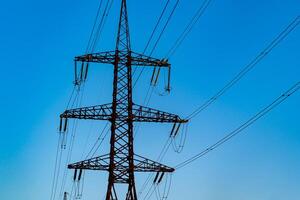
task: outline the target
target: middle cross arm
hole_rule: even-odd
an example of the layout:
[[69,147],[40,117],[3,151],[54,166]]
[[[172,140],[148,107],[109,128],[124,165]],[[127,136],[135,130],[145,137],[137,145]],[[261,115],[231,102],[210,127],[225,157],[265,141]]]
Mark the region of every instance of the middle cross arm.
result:
[[[185,123],[188,121],[183,119],[182,119],[177,115],[169,113],[155,109],[134,104],[132,110],[133,108],[133,121],[136,122],[149,122],[172,123]],[[102,105],[87,107],[73,109],[67,110],[59,117],[66,119],[69,118],[77,119],[100,120],[111,120],[112,118],[112,104],[106,104]],[[125,115],[118,115],[115,120],[125,120],[129,117]]]
[[134,103],[133,108],[134,121],[141,122],[151,122],[170,123],[185,123],[188,121],[183,119],[182,119],[177,115],[169,113],[155,109],[139,105],[135,105]]

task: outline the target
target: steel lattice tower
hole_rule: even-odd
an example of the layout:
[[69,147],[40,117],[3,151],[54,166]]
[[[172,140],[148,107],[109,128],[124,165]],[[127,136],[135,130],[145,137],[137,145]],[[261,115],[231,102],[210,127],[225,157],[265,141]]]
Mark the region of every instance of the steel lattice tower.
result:
[[[108,184],[106,196],[106,200],[118,200],[116,184],[124,184],[128,186],[128,190],[126,196],[126,200],[137,200],[137,195],[134,176],[135,172],[155,172],[160,173],[173,172],[175,169],[135,154],[134,151],[133,122],[149,122],[174,123],[174,127],[179,124],[187,122],[176,115],[139,105],[133,103],[132,96],[132,66],[149,66],[157,68],[168,68],[170,71],[170,65],[167,61],[154,58],[140,54],[131,51],[126,0],[122,0],[118,29],[118,33],[115,51],[111,51],[99,53],[93,53],[81,56],[75,57],[75,63],[79,62],[84,66],[88,67],[88,63],[97,63],[112,64],[114,67],[113,92],[113,100],[111,104],[107,104],[95,106],[66,110],[61,116],[61,128],[63,123],[67,124],[67,119],[71,118],[76,119],[101,120],[109,120],[111,124],[110,153],[105,155],[100,156],[68,165],[68,169],[83,170],[101,170],[109,172]],[[85,78],[81,74],[81,79]]]

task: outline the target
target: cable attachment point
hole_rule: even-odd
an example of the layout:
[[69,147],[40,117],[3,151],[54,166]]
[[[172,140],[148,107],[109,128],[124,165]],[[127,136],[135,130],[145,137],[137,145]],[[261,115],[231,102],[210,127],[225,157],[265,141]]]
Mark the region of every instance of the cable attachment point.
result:
[[60,118],[60,122],[59,131],[60,133],[64,133],[67,132],[68,124],[68,119],[66,118]]
[[74,172],[73,181],[76,181],[77,177],[77,169],[75,169]]
[[165,172],[157,172],[157,173],[154,179],[153,184],[158,184],[156,185],[160,184],[165,174]]
[[68,193],[66,192],[64,192],[63,200],[67,200],[68,199],[67,196],[68,198]]
[[169,65],[168,69],[168,73],[167,84],[165,89],[169,94],[171,90],[170,82],[171,74],[171,65]]
[[[157,85],[161,71],[162,68],[160,67],[155,66],[152,73],[150,85],[153,86],[157,86]],[[171,68],[171,67],[170,63],[167,68],[168,72],[167,82],[164,89],[165,89],[166,92],[170,93],[171,89],[170,84]],[[168,61],[167,59],[162,59],[160,62],[161,65],[167,65]]]
[[62,137],[61,144],[61,149],[65,149],[66,148],[67,138],[66,136],[67,132],[68,122],[67,118],[60,118],[59,133],[60,134],[62,135],[59,137]]
[[80,69],[78,69],[78,65],[77,62],[80,62],[75,60],[75,65],[74,69],[75,75],[74,73],[75,77],[74,84],[75,86],[79,86],[87,80],[88,72],[89,68],[89,60],[91,56],[92,55],[87,55],[88,58],[87,59],[88,61],[79,61],[81,62]]
[[182,123],[179,123],[175,122],[172,128],[170,135],[170,137],[175,138],[176,137],[178,133]]
[[[78,172],[78,169],[75,169],[74,172],[73,180],[75,183],[75,181],[79,182],[81,180],[83,171],[82,169],[79,169],[79,175]],[[76,175],[78,174],[78,176]]]
[[152,86],[156,86],[157,84],[161,69],[160,67],[154,67],[152,74],[151,80],[151,84]]

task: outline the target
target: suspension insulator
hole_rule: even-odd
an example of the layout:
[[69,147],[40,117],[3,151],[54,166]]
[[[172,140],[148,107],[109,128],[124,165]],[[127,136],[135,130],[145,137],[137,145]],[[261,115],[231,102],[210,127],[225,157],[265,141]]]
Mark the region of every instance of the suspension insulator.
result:
[[77,61],[74,61],[74,82],[76,86],[78,84],[78,80],[76,79],[78,79],[77,74]]
[[84,80],[86,80],[88,75],[89,63],[87,62],[85,71],[85,75]]
[[82,180],[81,179],[83,170],[81,168],[79,172],[78,181]]
[[64,192],[64,196],[63,200],[67,200],[68,193],[66,192]]
[[170,84],[171,72],[171,67],[169,64],[168,73],[168,81],[166,90],[169,92],[170,92],[171,88]]
[[73,180],[76,181],[77,175],[77,169],[75,169],[74,174]]
[[161,182],[164,176],[165,172],[163,172],[160,177],[157,183],[158,184]]
[[61,117],[60,119],[59,132],[63,131],[62,130],[62,125],[63,121]]
[[154,67],[153,72],[151,78],[151,85],[153,85],[154,79],[156,72],[156,67]]
[[67,130],[68,120],[69,119],[65,118],[64,125],[64,130],[62,131],[66,132]]
[[156,183],[160,173],[158,171],[154,179],[153,183]]
[[170,135],[170,137],[172,137],[176,126],[177,124],[177,122],[175,122],[172,128]]
[[84,67],[84,62],[82,62],[80,76],[80,81],[84,80],[83,79]]
[[160,74],[161,68],[159,67],[155,78],[154,85],[156,85],[158,81],[159,76]]
[[176,130],[174,134],[174,136],[175,138],[178,133],[181,126],[181,123],[179,123]]

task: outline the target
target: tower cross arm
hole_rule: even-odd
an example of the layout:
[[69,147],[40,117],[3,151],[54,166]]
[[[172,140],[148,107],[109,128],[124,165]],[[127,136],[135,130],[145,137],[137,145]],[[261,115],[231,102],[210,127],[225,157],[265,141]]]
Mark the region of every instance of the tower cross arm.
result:
[[143,66],[164,67],[170,67],[170,65],[166,59],[158,59],[138,53],[132,52],[130,52],[128,56],[128,52],[119,51],[116,55],[116,51],[106,51],[108,52],[93,53],[75,57],[75,61],[88,63],[89,62],[94,63],[113,64],[115,63],[116,57],[117,54],[118,56],[118,60],[119,64],[127,65],[129,58],[130,58],[131,65],[136,66]]
[[67,110],[59,116],[61,117],[59,118],[66,119],[70,118],[73,119],[80,119],[99,120],[107,120],[111,119],[112,108],[112,104],[102,104],[104,105],[92,106],[88,107],[78,108]]
[[170,67],[170,63],[165,59],[159,59],[144,55],[139,53],[131,52],[131,61],[132,65],[137,66],[147,66],[162,67],[166,67],[166,68]]
[[182,119],[177,115],[166,112],[151,108],[134,104],[133,109],[134,121],[137,122],[151,122],[170,123],[187,123],[188,121],[189,120]]
[[135,165],[135,171],[140,172],[165,172],[170,173],[175,171],[175,169],[162,164],[144,157],[137,155],[136,154],[134,159]]
[[[139,105],[133,104],[133,122],[149,122],[172,123],[185,123],[189,121],[181,118],[177,115],[166,112],[151,108]],[[112,116],[112,104],[105,104],[101,105],[78,108],[67,110],[60,115],[60,118],[65,119],[75,119],[98,120],[111,120]],[[129,116],[120,114],[116,116],[116,121],[123,120],[127,120]]]
[[[137,172],[165,172],[170,173],[175,171],[175,169],[162,164],[147,158],[145,158],[141,156],[135,155],[134,158],[134,171]],[[78,169],[89,170],[108,171],[109,169],[109,154],[105,154],[107,155],[104,155],[85,160],[75,163],[67,165],[69,169]],[[115,168],[115,170],[120,172],[128,170],[128,166],[124,165],[117,165],[119,166]]]
[[69,169],[76,169],[93,170],[97,170],[108,171],[109,169],[109,154],[105,154],[107,155],[104,155],[89,159],[75,163],[67,165]]
[[115,60],[115,51],[108,51],[104,52],[96,53],[89,54],[78,56],[75,57],[75,61],[84,62],[100,63],[107,64],[114,64]]

